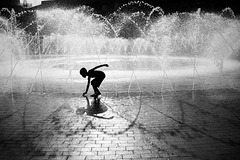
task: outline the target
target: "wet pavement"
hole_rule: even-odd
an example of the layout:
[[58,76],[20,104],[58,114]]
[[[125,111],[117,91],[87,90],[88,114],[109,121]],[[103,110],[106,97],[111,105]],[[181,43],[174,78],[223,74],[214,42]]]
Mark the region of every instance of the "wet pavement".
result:
[[239,159],[240,155],[240,99],[240,91],[228,88],[223,89],[210,89],[194,91],[185,90],[161,93],[135,92],[128,93],[124,92],[105,92],[99,102],[89,98],[83,97],[79,94],[61,93],[44,93],[34,92],[30,94],[14,92],[13,94],[5,93],[0,93],[0,159],[8,159],[12,160],[27,159],[39,160],[50,159],[76,160],[87,159],[165,159],[230,159]]

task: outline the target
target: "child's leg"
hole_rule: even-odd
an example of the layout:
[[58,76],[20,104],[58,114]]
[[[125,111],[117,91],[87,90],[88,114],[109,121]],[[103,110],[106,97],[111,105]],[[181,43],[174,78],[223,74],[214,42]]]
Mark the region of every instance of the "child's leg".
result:
[[96,89],[100,96],[101,93],[98,89],[100,86],[102,82],[105,78],[105,74],[104,73],[96,79]]
[[95,96],[96,92],[96,79],[93,79],[91,82],[92,87],[94,91],[94,94],[90,96]]
[[97,79],[93,79],[91,82],[91,86],[92,85],[94,91],[94,95],[91,96],[95,96],[101,94],[99,90],[98,89],[98,80]]
[[97,96],[100,95],[101,95],[101,93],[98,88],[99,88],[103,80],[104,79],[99,79],[96,84],[95,89],[96,92],[95,92]]
[[101,95],[101,93],[98,88],[99,88],[101,84],[105,77],[105,75],[102,71],[102,74],[97,77],[96,78],[92,80],[91,84],[95,93],[96,96]]
[[95,88],[96,92],[95,91],[96,95],[101,95],[101,93],[98,88],[98,87]]
[[93,86],[94,94],[90,96],[96,98],[100,95],[101,95],[101,94],[97,87],[93,85],[92,88]]

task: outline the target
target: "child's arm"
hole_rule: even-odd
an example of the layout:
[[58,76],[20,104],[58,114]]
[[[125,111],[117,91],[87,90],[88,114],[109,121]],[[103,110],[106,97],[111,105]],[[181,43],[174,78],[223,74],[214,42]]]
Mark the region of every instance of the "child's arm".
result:
[[103,64],[98,66],[97,66],[91,69],[92,70],[94,70],[101,67],[106,66],[104,67],[109,67],[109,65],[107,64]]
[[87,93],[89,88],[90,82],[90,77],[88,77],[88,81],[87,85],[86,90],[83,94],[84,97]]

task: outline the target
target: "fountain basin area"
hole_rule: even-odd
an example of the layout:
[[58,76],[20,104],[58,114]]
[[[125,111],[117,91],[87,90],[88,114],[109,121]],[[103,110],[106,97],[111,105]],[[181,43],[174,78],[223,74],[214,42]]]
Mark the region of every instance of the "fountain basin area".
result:
[[[80,68],[84,67],[90,69],[100,64],[108,63],[110,67],[104,67],[99,69],[105,72],[106,76],[102,86],[105,92],[128,92],[129,86],[135,91],[150,92],[155,92],[174,91],[169,88],[174,87],[175,91],[190,88],[194,80],[198,89],[218,89],[224,87],[232,87],[237,89],[238,87],[237,79],[239,74],[238,72],[240,65],[238,61],[230,59],[224,60],[224,69],[222,74],[219,69],[215,64],[213,60],[209,58],[197,58],[196,63],[196,68],[197,72],[195,78],[193,76],[194,67],[193,66],[192,59],[185,57],[168,57],[168,59],[164,59],[160,56],[132,56],[104,55],[78,56],[58,56],[54,58],[49,55],[40,59],[28,59],[17,61],[12,60],[12,65],[16,64],[13,72],[11,72],[11,62],[9,61],[2,62],[1,72],[0,74],[2,87],[1,88],[2,92],[10,91],[12,84],[12,89],[16,92],[27,92],[33,89],[36,92],[56,92],[58,93],[63,91],[73,93],[78,93],[84,90],[84,86],[88,82],[79,73]],[[104,84],[111,85],[110,87],[106,88]],[[125,88],[119,87],[125,84]],[[73,90],[69,90],[66,88],[72,88]],[[166,63],[167,65],[162,65],[162,63]]]

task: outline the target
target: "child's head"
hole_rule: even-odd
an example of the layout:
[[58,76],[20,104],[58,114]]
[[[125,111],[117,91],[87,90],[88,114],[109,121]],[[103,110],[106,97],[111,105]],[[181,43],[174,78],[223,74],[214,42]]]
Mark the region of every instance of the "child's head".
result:
[[80,69],[80,75],[83,75],[81,76],[85,78],[87,76],[87,72],[86,67],[85,69],[84,67]]

